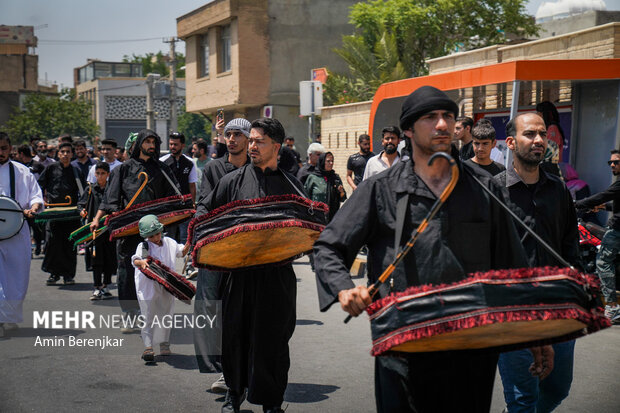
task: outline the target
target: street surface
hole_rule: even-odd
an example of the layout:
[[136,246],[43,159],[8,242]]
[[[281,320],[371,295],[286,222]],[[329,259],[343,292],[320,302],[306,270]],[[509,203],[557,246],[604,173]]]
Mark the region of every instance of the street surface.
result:
[[[143,348],[139,334],[122,335],[118,330],[104,330],[111,339],[125,339],[122,349],[108,348],[49,348],[35,347],[36,337],[49,338],[101,338],[102,332],[87,328],[55,329],[33,329],[31,324],[9,333],[0,342],[0,412],[130,411],[137,412],[167,411],[190,412],[219,412],[224,396],[207,391],[211,383],[218,378],[218,374],[200,374],[195,360],[191,329],[173,330],[171,338],[172,357],[156,357],[156,363],[147,365],[140,359]],[[363,316],[343,325],[344,313],[336,306],[326,313],[319,313],[315,281],[307,259],[303,258],[294,264],[298,280],[297,327],[290,344],[292,362],[284,406],[288,412],[374,412],[373,360],[370,354],[369,322]],[[620,326],[577,340],[572,392],[557,412],[580,412],[615,413],[620,411]],[[40,271],[41,257],[32,260],[30,284],[24,310],[26,318],[32,318],[33,309],[89,310],[99,314],[119,314],[116,289],[112,289],[114,300],[90,302],[92,275],[84,271],[84,261],[81,255],[78,259],[78,273],[75,286],[45,286],[48,275]],[[491,412],[500,413],[504,407],[501,382],[497,374]],[[192,314],[193,308],[177,300],[175,309],[177,314]],[[262,408],[245,402],[242,406],[242,412],[261,412]],[[446,388],[446,397],[450,396],[450,389]]]

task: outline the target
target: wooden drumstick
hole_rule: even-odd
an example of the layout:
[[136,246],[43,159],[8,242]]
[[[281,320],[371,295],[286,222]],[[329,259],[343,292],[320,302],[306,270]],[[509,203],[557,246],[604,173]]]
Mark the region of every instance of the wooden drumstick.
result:
[[[384,271],[379,278],[367,291],[372,298],[378,291],[380,285],[386,281],[406,255],[412,249],[420,234],[424,232],[428,226],[428,224],[433,218],[455,187],[459,177],[459,170],[455,161],[451,156],[444,152],[437,152],[430,157],[428,163],[429,167],[437,157],[443,157],[450,163],[451,171],[451,178],[448,184],[434,204],[429,212],[416,229],[402,251],[400,251],[394,260]],[[343,323],[348,323],[351,319],[353,315],[348,315]]]
[[148,182],[148,176],[146,172],[142,171],[141,171],[138,176],[139,177],[144,177],[144,181],[143,182],[132,198],[126,206],[125,209],[129,208],[137,198]]
[[63,203],[53,203],[55,204],[47,203],[44,205],[47,207],[54,207],[69,206],[72,204],[72,200],[71,196],[67,195],[66,197],[65,195],[65,200],[69,200],[67,202]]

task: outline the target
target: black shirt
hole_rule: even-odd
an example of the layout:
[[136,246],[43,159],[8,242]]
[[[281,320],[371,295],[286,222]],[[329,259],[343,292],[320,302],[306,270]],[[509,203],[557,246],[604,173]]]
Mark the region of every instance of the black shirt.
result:
[[315,166],[308,163],[305,163],[299,170],[296,177],[304,185],[307,178],[307,177],[315,171]]
[[166,157],[163,161],[171,170],[175,176],[180,186],[181,192],[183,194],[190,194],[189,176],[191,171],[195,166],[192,160],[182,154],[177,160],[171,153],[170,156]]
[[[403,291],[411,285],[451,283],[464,279],[468,273],[496,269],[527,267],[527,261],[511,217],[486,195],[470,175],[474,175],[503,200],[506,194],[489,175],[457,161],[460,169],[459,179],[453,192],[422,234],[413,248],[393,273],[394,286],[392,291]],[[413,159],[408,159],[362,182],[321,234],[314,247],[320,308],[324,312],[338,299],[338,291],[355,287],[350,277],[349,270],[359,250],[365,243],[368,247],[368,275],[370,283],[374,283],[395,257],[394,246],[397,198],[409,196],[408,208],[402,232],[401,247],[406,242],[414,230],[427,215],[437,198],[414,172]],[[390,292],[389,282],[381,286],[375,300],[385,296]]]
[[[528,185],[523,182],[512,166],[495,177],[499,183],[508,189],[512,206],[517,209],[516,213],[524,218],[524,222],[532,229],[570,264],[577,265],[579,261],[578,241],[579,239],[576,213],[570,193],[561,179],[539,168],[539,181],[535,184]],[[531,266],[544,266],[548,265],[561,266],[558,261],[519,226],[517,228]]]
[[89,171],[92,165],[96,164],[96,163],[92,158],[88,157],[87,158],[87,162],[84,163],[80,162],[77,158],[72,161],[71,160],[71,164],[79,168],[83,176],[86,178],[88,177]]
[[620,180],[618,180],[609,187],[606,190],[582,200],[577,201],[575,205],[577,209],[590,209],[594,207],[613,200],[612,209],[613,214],[609,219],[607,224],[611,229],[620,230]]
[[505,170],[506,168],[500,163],[493,161],[489,165],[485,165],[479,164],[474,162],[473,159],[468,159],[464,162],[471,166],[480,168],[488,172],[493,176],[494,176]]
[[43,171],[45,168],[43,164],[34,160],[35,159],[31,159],[31,161],[25,164],[24,165],[28,167],[30,171],[35,177],[37,180]]
[[[229,156],[227,155],[208,162],[202,172],[201,184],[198,197],[197,198],[197,202],[199,202],[208,196],[223,176],[237,169],[235,165],[229,162]],[[248,155],[246,163],[250,163],[250,159]]]
[[347,163],[347,170],[353,171],[354,177],[354,181],[355,185],[359,185],[363,178],[365,168],[368,160],[375,155],[373,152],[363,155],[358,152],[349,157]]
[[462,146],[459,152],[459,156],[462,161],[467,160],[471,158],[475,155],[473,148],[473,141],[470,141],[470,142]]
[[57,162],[47,166],[39,177],[38,182],[40,186],[45,192],[47,203],[66,203],[66,196],[71,196],[71,205],[76,205],[80,195],[76,179],[80,181],[83,190],[85,187],[85,181],[79,169],[71,164],[64,168],[61,162]]

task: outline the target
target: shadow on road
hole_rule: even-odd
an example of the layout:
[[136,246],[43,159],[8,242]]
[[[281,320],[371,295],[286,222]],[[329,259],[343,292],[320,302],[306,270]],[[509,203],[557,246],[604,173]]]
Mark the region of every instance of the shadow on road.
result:
[[169,365],[174,368],[178,369],[189,370],[197,370],[198,368],[196,357],[193,355],[173,354],[169,356],[164,356],[156,355],[156,363],[164,363]]
[[325,324],[321,321],[317,320],[301,319],[297,319],[296,324],[296,325],[300,326],[301,325],[322,325]]
[[332,385],[314,384],[308,383],[288,383],[284,398],[285,401],[295,403],[314,403],[329,399],[328,393],[332,393],[339,389],[340,387]]

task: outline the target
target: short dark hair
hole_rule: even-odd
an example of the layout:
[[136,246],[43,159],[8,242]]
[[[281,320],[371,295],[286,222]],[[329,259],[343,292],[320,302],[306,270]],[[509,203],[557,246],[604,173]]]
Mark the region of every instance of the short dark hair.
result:
[[58,153],[62,148],[67,147],[69,147],[70,148],[72,153],[74,152],[72,143],[66,142],[62,142],[58,147]]
[[177,132],[173,132],[169,134],[169,139],[173,139],[178,140],[183,144],[185,143],[186,139],[183,133]]
[[121,154],[125,152],[125,148],[121,146],[122,147],[117,147],[116,149],[120,151]]
[[73,141],[72,137],[68,134],[63,134],[59,136],[59,139],[61,143],[72,143]]
[[0,141],[4,140],[8,141],[8,144],[11,145],[11,142],[9,137],[7,133],[3,132],[0,132]]
[[506,137],[511,136],[515,137],[516,133],[516,121],[519,117],[530,114],[537,114],[534,112],[524,112],[526,113],[517,114],[514,118],[510,119],[508,123],[506,125]]
[[475,125],[471,132],[473,138],[479,140],[496,140],[496,132],[490,121],[483,118]]
[[102,169],[107,172],[109,173],[110,171],[110,167],[108,163],[101,161],[100,161],[96,163],[95,169]]
[[22,154],[29,157],[32,157],[32,151],[30,145],[26,144],[23,144],[18,147],[18,153]]
[[360,134],[358,138],[358,143],[362,143],[361,142],[366,140],[370,140],[370,136],[367,134]]
[[111,145],[113,148],[117,148],[118,146],[117,141],[113,139],[106,139],[101,141],[101,145]]
[[86,143],[85,140],[81,139],[77,140],[73,143],[74,147],[74,148],[80,146],[86,147]]
[[456,122],[458,122],[462,123],[463,127],[470,127],[470,131],[474,124],[474,123],[473,119],[469,117],[463,116],[456,118]]
[[620,150],[616,149],[612,149],[611,151],[610,149],[610,154],[612,155],[616,154],[620,154]]
[[295,141],[295,138],[292,136],[288,136],[284,139],[286,140],[290,140]]
[[204,150],[205,154],[209,153],[208,152],[208,146],[207,142],[201,139],[201,140],[196,141],[194,144],[196,144],[198,149],[200,150]]
[[401,130],[396,126],[387,126],[382,129],[382,138],[384,137],[385,133],[391,133],[396,134],[399,138],[400,140],[401,134]]
[[251,126],[253,128],[258,128],[262,129],[263,133],[268,136],[277,143],[282,144],[286,135],[284,128],[278,120],[274,118],[265,118],[264,117],[252,121]]

